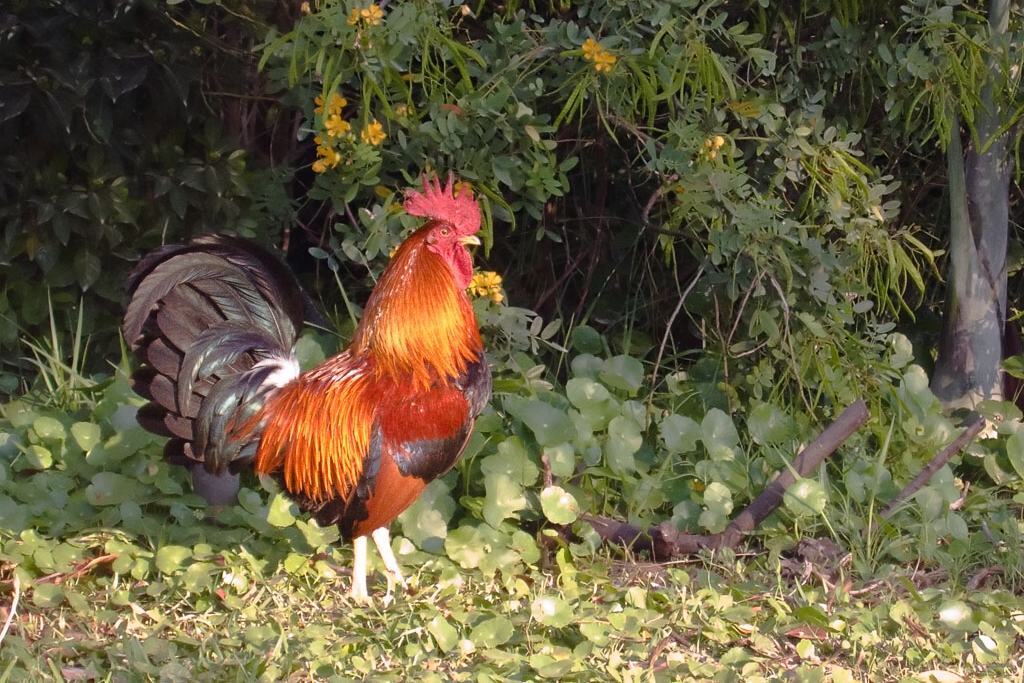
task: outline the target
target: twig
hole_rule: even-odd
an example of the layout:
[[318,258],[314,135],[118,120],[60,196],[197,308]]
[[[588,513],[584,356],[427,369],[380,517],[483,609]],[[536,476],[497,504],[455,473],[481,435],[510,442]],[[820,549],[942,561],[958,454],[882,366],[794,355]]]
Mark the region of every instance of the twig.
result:
[[868,420],[869,414],[863,399],[858,399],[848,407],[810,444],[796,456],[789,468],[780,472],[757,498],[721,533],[709,535],[683,534],[668,520],[646,531],[635,526],[588,514],[583,516],[606,542],[640,551],[648,549],[656,560],[662,561],[698,553],[702,550],[714,550],[727,547],[735,548],[744,535],[752,531],[781,504],[786,490],[800,478],[808,476],[854,432]]
[[553,484],[553,477],[550,458],[547,453],[543,453],[541,457],[543,477],[543,484],[545,488],[550,488]]
[[16,613],[20,597],[20,579],[18,573],[14,571],[13,576],[13,587],[14,593],[11,608],[3,627],[0,631],[0,644],[1,646],[8,632]]
[[59,584],[68,579],[76,579],[82,576],[98,565],[114,562],[119,556],[116,554],[106,554],[100,556],[94,557],[83,563],[76,569],[72,572],[59,572],[44,576],[36,580],[37,584],[51,583],[60,585]]
[[915,493],[943,466],[949,461],[952,456],[961,450],[975,437],[982,431],[986,423],[984,417],[978,416],[974,422],[970,425],[951,443],[934,457],[925,467],[881,512],[879,518],[886,519],[908,498]]
[[686,299],[704,273],[705,265],[703,262],[685,290],[681,293],[678,301],[666,325],[666,331],[662,338],[654,364],[651,373],[651,391],[648,398],[647,407],[648,422],[650,418],[658,373],[669,338],[676,318],[680,313]]

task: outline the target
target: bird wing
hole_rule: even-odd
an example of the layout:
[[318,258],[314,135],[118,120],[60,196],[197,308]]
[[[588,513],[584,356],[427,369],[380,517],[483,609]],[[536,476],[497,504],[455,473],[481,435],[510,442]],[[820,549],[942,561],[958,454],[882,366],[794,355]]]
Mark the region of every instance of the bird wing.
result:
[[370,393],[373,397],[373,418],[358,480],[349,495],[323,501],[307,501],[307,507],[321,524],[337,524],[344,535],[351,537],[363,535],[389,524],[416,499],[430,482],[446,473],[457,461],[467,445],[475,418],[482,410],[490,391],[490,374],[482,353],[459,378],[448,382],[439,383],[424,391],[412,391],[407,384],[376,383]]

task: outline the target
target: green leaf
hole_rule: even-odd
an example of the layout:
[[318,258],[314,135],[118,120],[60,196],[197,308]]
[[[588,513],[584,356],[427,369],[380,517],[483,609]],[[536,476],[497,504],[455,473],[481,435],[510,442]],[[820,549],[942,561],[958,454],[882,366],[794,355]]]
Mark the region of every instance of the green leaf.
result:
[[86,487],[86,498],[90,504],[98,506],[119,505],[124,502],[138,499],[145,488],[138,480],[113,472],[98,472],[92,477],[90,485]]
[[795,426],[793,420],[781,410],[767,403],[759,403],[749,412],[747,420],[747,426],[750,434],[755,443],[762,445],[769,444],[781,444],[792,440],[795,434]]
[[784,497],[785,507],[798,516],[809,516],[819,514],[823,511],[827,502],[827,493],[822,485],[816,480],[802,478],[789,487],[786,491]]
[[298,510],[297,506],[292,500],[282,493],[276,493],[271,499],[267,509],[266,521],[273,526],[280,528],[292,526],[296,520],[295,514]]
[[1019,476],[1024,477],[1024,437],[1018,432],[1015,432],[1007,438],[1005,445],[1006,453],[1011,464]]
[[619,355],[605,360],[600,376],[601,381],[610,386],[633,394],[641,387],[644,377],[644,368],[640,361],[632,357],[624,355]]
[[570,402],[584,414],[590,416],[602,416],[610,412],[615,413],[618,409],[618,402],[603,384],[592,379],[584,377],[575,377],[566,382],[566,395]]
[[516,396],[507,396],[504,400],[504,407],[511,414],[523,422],[534,434],[538,442],[543,446],[555,445],[573,440],[576,436],[576,430],[566,413],[545,402],[538,399],[526,399]]
[[449,491],[448,486],[443,479],[438,479],[430,483],[419,498],[399,516],[398,520],[401,525],[403,534],[419,547],[430,552],[440,551],[448,532],[448,523],[456,509],[456,504]]
[[514,634],[514,626],[512,621],[502,616],[496,616],[477,623],[470,634],[471,641],[479,648],[492,648],[499,647],[509,641]]
[[295,553],[289,553],[282,564],[284,569],[288,574],[297,575],[304,574],[309,568],[310,561],[308,557]]
[[546,626],[560,628],[571,623],[574,615],[571,605],[563,599],[556,596],[548,595],[536,598],[531,605],[531,615],[533,619]]
[[593,328],[586,325],[581,325],[574,328],[570,336],[570,343],[575,350],[581,353],[592,354],[597,354],[602,352],[603,348],[603,341],[601,335]]
[[580,625],[580,633],[595,645],[599,647],[606,647],[611,641],[609,624],[598,621],[592,622],[585,622]]
[[101,439],[101,430],[99,426],[93,423],[87,422],[75,422],[70,429],[73,437],[76,443],[84,452],[88,453]]
[[704,491],[704,502],[707,508],[726,516],[730,515],[733,509],[733,503],[731,491],[725,486],[718,482],[711,482]]
[[102,267],[100,259],[97,255],[85,249],[80,249],[75,256],[73,266],[74,271],[80,287],[84,291],[88,290],[98,279],[102,272]]
[[168,545],[162,547],[157,550],[155,558],[155,566],[161,573],[168,574],[173,574],[182,570],[184,563],[192,558],[192,550],[183,546],[177,545]]
[[544,452],[548,457],[552,475],[556,477],[564,478],[572,476],[575,472],[576,462],[576,452],[572,445],[567,443],[563,443],[555,446],[545,447]]
[[32,601],[35,606],[42,608],[51,609],[57,607],[64,601],[65,595],[64,591],[61,586],[53,584],[40,584],[33,587]]
[[521,441],[513,437],[498,444],[498,453],[488,456],[481,461],[481,470],[483,474],[486,494],[483,510],[484,521],[496,528],[505,519],[526,507],[525,487],[534,484],[539,476],[539,468],[533,463]]
[[16,466],[19,471],[24,470],[46,470],[53,466],[53,457],[51,451],[37,444],[33,444],[25,448],[21,458],[18,459]]
[[612,420],[608,428],[608,438],[604,447],[604,451],[609,468],[617,474],[621,474],[636,471],[636,464],[633,456],[640,448],[643,442],[640,426],[633,419],[620,415]]
[[946,600],[940,607],[938,613],[938,618],[950,628],[961,631],[973,631],[976,627],[973,618],[974,614],[971,608],[965,603],[959,600]]
[[57,419],[47,416],[39,416],[34,421],[32,426],[33,430],[39,438],[45,441],[58,441],[66,438],[66,432],[63,424]]
[[564,525],[573,523],[578,518],[580,511],[580,507],[573,495],[558,486],[549,486],[542,491],[540,498],[542,510],[549,521],[555,524]]
[[459,632],[444,617],[438,614],[429,620],[426,625],[428,631],[434,639],[441,650],[445,652],[449,652],[457,647],[459,643]]
[[1005,372],[1015,378],[1020,379],[1024,379],[1024,355],[1017,355],[1006,358],[1003,362],[1002,366]]
[[445,551],[449,558],[456,562],[464,569],[478,568],[485,576],[492,576],[496,571],[510,572],[520,561],[533,562],[540,553],[530,535],[520,531],[514,532],[510,535],[484,524],[464,525],[450,531],[445,541]]
[[705,416],[701,424],[702,439],[710,457],[714,460],[731,460],[735,458],[734,448],[739,444],[739,434],[732,419],[723,411],[717,408],[712,408]]
[[701,437],[701,427],[692,418],[672,413],[663,419],[660,426],[661,435],[667,449],[672,453],[688,453],[696,450],[696,446]]

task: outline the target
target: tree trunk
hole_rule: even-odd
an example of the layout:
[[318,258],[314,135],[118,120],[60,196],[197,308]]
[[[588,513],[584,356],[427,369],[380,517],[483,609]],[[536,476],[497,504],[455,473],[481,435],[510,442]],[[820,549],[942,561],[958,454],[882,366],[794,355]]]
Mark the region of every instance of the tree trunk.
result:
[[[950,270],[948,281],[947,308],[940,339],[932,389],[947,407],[973,407],[985,399],[1002,399],[1002,338],[1006,317],[1006,271],[1010,169],[1007,132],[1000,134],[1010,115],[1003,105],[1004,97],[998,91],[1005,81],[999,65],[993,61],[990,67],[991,78],[983,85],[975,122],[975,138],[964,155],[956,126],[947,147],[951,201]],[[994,37],[1004,34],[1008,28],[1010,0],[990,0],[990,24]]]

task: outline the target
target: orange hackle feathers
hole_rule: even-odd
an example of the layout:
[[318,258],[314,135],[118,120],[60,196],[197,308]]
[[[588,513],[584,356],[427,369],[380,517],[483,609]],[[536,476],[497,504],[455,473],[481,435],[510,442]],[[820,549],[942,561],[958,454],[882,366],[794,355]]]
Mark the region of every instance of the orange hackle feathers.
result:
[[352,362],[352,354],[345,353],[304,374],[271,397],[264,409],[265,419],[262,438],[257,452],[255,467],[258,472],[269,473],[280,470],[286,490],[303,494],[313,500],[321,501],[333,496],[347,496],[362,474],[363,460],[348,454],[365,454],[369,444],[373,405],[372,377],[365,368],[370,364],[363,360],[362,368]]
[[425,238],[432,224],[428,223],[402,244],[378,283],[365,309],[363,319],[352,342],[355,353],[371,353],[384,371],[394,375],[407,375],[422,389],[439,378],[455,377],[464,371],[466,363],[479,353],[482,345],[471,306],[465,294],[455,286],[450,270],[438,256],[426,249]]

